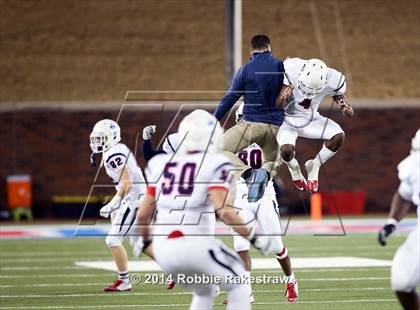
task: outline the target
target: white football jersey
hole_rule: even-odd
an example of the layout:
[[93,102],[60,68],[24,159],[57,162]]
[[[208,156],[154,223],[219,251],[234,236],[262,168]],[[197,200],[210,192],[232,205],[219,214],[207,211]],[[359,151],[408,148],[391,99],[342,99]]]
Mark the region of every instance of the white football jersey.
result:
[[172,154],[176,152],[178,148],[179,145],[180,135],[179,133],[174,133],[170,134],[166,137],[162,146],[163,151],[168,154]]
[[317,112],[321,103],[325,96],[329,95],[332,96],[345,94],[346,89],[346,83],[345,76],[340,72],[332,68],[328,68],[327,79],[326,85],[321,90],[313,99],[305,99],[299,91],[298,88],[298,76],[304,65],[306,60],[299,58],[289,58],[284,61],[284,68],[285,72],[284,77],[283,84],[293,86],[293,94],[289,99],[284,109],[286,116],[300,116],[311,115]]
[[401,197],[405,200],[410,201],[417,206],[417,214],[420,219],[420,152],[413,152],[398,164],[398,176],[400,180],[400,185],[398,191]]
[[214,208],[211,204],[208,197],[208,191],[213,188],[233,189],[234,177],[233,168],[228,159],[223,155],[200,152],[188,154],[179,152],[175,154],[158,154],[150,160],[145,171],[149,189],[154,190],[157,203],[157,214],[154,227],[154,237],[165,236],[175,230],[180,230],[186,235],[214,235],[215,223],[215,215]]
[[130,190],[124,198],[127,199],[134,199],[136,200],[140,198],[139,195],[143,195],[146,190],[146,183],[141,170],[137,163],[134,155],[126,145],[121,143],[118,143],[103,153],[103,157],[102,162],[105,168],[107,174],[113,181],[118,192],[119,186],[120,175],[123,168],[126,167],[128,170],[132,184],[133,184]]
[[[254,143],[249,146],[236,154],[244,163],[254,169],[258,169],[262,167],[264,160],[263,152],[259,145]],[[236,193],[237,198],[243,197],[247,197],[248,193],[248,188],[246,184],[244,179],[240,178],[237,182]],[[269,181],[264,192],[264,196],[270,197],[270,199],[275,199],[276,195],[273,184],[273,181]]]

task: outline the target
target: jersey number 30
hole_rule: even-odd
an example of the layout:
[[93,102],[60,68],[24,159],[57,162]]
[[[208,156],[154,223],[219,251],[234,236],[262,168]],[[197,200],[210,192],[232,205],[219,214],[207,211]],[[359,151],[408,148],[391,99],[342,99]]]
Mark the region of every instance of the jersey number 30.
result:
[[162,194],[167,195],[171,194],[175,186],[176,186],[179,194],[184,195],[191,195],[193,191],[194,187],[194,180],[195,176],[196,164],[194,163],[185,163],[182,168],[180,174],[178,178],[174,171],[178,164],[175,162],[171,162],[166,164],[163,175],[162,190]]

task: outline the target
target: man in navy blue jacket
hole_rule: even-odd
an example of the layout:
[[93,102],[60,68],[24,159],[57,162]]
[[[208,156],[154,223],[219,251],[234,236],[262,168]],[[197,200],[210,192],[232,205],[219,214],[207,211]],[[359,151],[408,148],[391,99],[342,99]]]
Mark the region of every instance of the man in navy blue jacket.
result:
[[[284,112],[276,107],[276,100],[283,84],[283,77],[284,69],[282,61],[273,57],[271,53],[270,40],[267,35],[259,34],[253,37],[251,41],[251,58],[249,62],[241,67],[235,75],[230,89],[220,103],[215,112],[216,118],[220,121],[238,100],[243,95],[244,99],[243,119],[224,133],[225,152],[238,171],[247,182],[249,186],[248,201],[253,202],[258,201],[263,195],[267,181],[275,174],[277,166],[278,145],[276,141],[276,134],[283,121]],[[253,171],[250,167],[244,164],[235,154],[253,143],[257,143],[263,149],[264,160],[262,168]]]

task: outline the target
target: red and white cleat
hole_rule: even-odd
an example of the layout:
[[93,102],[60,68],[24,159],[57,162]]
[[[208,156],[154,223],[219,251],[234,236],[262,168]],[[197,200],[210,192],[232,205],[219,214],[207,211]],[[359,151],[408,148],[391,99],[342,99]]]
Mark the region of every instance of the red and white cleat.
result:
[[307,184],[304,178],[303,179],[295,180],[293,180],[293,182],[297,189],[299,189],[301,191],[305,191],[307,188]]
[[307,185],[306,180],[301,171],[299,167],[300,166],[293,168],[289,166],[288,167],[289,171],[293,182],[297,189],[304,191],[307,189]]
[[132,287],[131,283],[127,281],[123,281],[118,279],[113,284],[108,287],[104,288],[104,291],[107,292],[116,292],[127,291],[131,291]]
[[296,280],[292,281],[294,282],[288,283],[286,284],[286,288],[285,292],[286,302],[292,303],[297,301],[298,299],[298,284]]
[[168,281],[167,284],[167,289],[170,290],[174,288],[176,284],[174,281]]
[[305,168],[308,174],[307,187],[308,190],[312,193],[314,193],[318,191],[318,180],[319,168],[320,168],[316,163],[315,165],[313,160],[308,160],[305,164]]
[[307,186],[308,190],[312,193],[316,193],[318,190],[318,181],[312,180],[308,180],[307,182]]

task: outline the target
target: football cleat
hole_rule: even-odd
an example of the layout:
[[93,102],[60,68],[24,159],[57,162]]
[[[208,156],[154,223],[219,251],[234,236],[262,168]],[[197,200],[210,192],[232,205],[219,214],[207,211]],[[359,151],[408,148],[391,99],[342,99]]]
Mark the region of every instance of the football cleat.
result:
[[269,177],[268,173],[265,169],[261,168],[260,169],[254,170],[249,178],[249,182],[247,179],[248,187],[248,201],[251,202],[256,202],[262,198],[264,194],[265,190]]
[[307,186],[308,190],[312,193],[314,193],[318,191],[318,180],[319,168],[320,168],[316,163],[315,165],[313,160],[308,160],[305,164],[305,168],[308,174]]
[[288,167],[294,184],[298,190],[299,189],[301,191],[305,191],[307,188],[307,182],[305,178],[301,172],[300,168],[296,169],[292,169],[289,167]]
[[293,303],[291,302],[296,302],[298,299],[298,284],[296,280],[292,281],[294,282],[288,283],[286,284],[286,288],[285,292],[286,302]]
[[107,292],[114,292],[127,291],[131,291],[132,287],[131,283],[129,281],[125,281],[117,279],[113,284],[108,287],[104,288],[104,291]]
[[167,287],[165,287],[169,290],[173,289],[175,287],[176,283],[173,281],[168,281],[167,283]]

